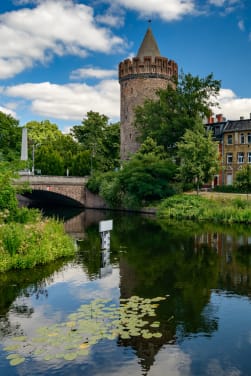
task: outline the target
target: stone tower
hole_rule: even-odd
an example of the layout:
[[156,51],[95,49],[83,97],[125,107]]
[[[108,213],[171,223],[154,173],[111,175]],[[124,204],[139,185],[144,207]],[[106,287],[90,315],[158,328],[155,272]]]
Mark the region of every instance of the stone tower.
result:
[[121,128],[120,135],[120,152],[121,160],[125,160],[138,150],[139,146],[137,139],[137,131],[134,126],[134,111],[135,107],[142,105],[146,99],[155,99],[157,90],[166,88],[168,83],[173,77],[177,77],[178,73],[178,66],[174,61],[170,60],[165,57],[161,57],[159,49],[152,32],[151,28],[148,28],[142,43],[138,51],[137,56],[131,59],[127,59],[119,64],[120,101]]

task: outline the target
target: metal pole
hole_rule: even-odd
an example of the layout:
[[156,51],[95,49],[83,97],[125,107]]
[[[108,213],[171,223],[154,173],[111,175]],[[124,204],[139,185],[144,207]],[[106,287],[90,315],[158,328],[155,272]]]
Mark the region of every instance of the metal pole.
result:
[[32,147],[32,173],[34,176],[35,166],[35,144],[33,144]]

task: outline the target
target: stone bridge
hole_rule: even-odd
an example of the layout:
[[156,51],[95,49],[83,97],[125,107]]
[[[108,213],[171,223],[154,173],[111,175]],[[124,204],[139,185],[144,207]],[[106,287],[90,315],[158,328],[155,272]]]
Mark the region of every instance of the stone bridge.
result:
[[46,204],[56,205],[102,209],[106,208],[105,202],[98,196],[93,194],[85,187],[89,177],[77,177],[53,176],[21,175],[19,179],[15,181],[17,185],[28,184],[31,190],[27,189],[28,190],[21,195],[30,200]]

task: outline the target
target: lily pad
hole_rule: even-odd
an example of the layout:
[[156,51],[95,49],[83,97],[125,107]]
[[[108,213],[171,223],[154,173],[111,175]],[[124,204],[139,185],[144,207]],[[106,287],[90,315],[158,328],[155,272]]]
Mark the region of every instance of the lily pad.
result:
[[77,357],[77,353],[67,353],[64,355],[64,359],[68,361],[71,361],[76,359]]
[[25,358],[23,357],[17,357],[15,358],[10,360],[10,365],[12,366],[16,366],[24,362],[25,360]]

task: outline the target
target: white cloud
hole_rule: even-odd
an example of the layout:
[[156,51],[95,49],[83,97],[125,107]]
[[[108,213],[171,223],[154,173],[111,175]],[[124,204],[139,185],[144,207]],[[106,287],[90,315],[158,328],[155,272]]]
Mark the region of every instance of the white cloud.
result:
[[120,106],[119,85],[117,80],[104,80],[94,86],[89,86],[86,84],[73,84],[61,85],[53,84],[49,82],[45,82],[37,84],[33,83],[28,83],[5,88],[5,95],[12,97],[25,99],[30,103],[30,107],[33,112],[44,117],[52,117],[57,119],[72,120],[82,120],[88,111],[93,110],[106,115],[113,120],[118,120],[119,116]]
[[0,111],[8,115],[10,115],[15,118],[16,118],[16,113],[12,110],[9,108],[5,108],[7,107],[0,106]]
[[241,31],[244,31],[245,29],[244,21],[242,20],[241,19],[238,23],[238,26]]
[[92,68],[82,68],[72,71],[70,77],[72,79],[76,79],[85,78],[83,79],[90,78],[96,78],[98,79],[111,78],[117,75],[117,70],[106,70],[99,68],[94,68],[96,67]]
[[[125,7],[125,8],[133,10],[139,12],[143,17],[148,16],[152,17],[153,16],[157,16],[167,21],[179,20],[184,16],[189,14],[193,14],[195,11],[195,0],[167,0],[169,1],[163,0],[118,0],[118,3]],[[114,0],[110,0],[111,2]]]
[[226,6],[230,6],[238,4],[240,4],[242,0],[209,0],[209,4],[220,7]]
[[104,27],[99,27],[96,23],[92,8],[82,4],[74,4],[72,0],[45,0],[33,8],[23,8],[19,10],[5,13],[0,16],[0,78],[9,78],[22,71],[26,68],[31,67],[36,63],[43,63],[47,62],[55,55],[75,54],[83,57],[94,51],[105,53],[116,52],[123,44],[123,39],[112,34],[110,30]]
[[240,370],[233,366],[226,367],[222,365],[218,359],[211,359],[208,364],[207,367],[206,373],[204,373],[208,376],[216,376],[214,375],[221,376],[241,376],[242,372]]
[[162,348],[157,355],[156,360],[154,364],[148,373],[149,376],[160,375],[183,376],[192,376],[191,367],[191,360],[190,356],[182,351],[178,346],[170,345],[166,345],[165,348]]
[[220,105],[220,109],[214,109],[214,112],[217,113],[221,112],[226,119],[231,120],[237,120],[242,116],[246,119],[250,117],[251,109],[251,98],[241,98],[236,95],[231,89],[221,89],[218,101],[219,101]]
[[227,0],[209,0],[209,4],[217,6],[221,6],[219,7],[223,6],[226,1]]

